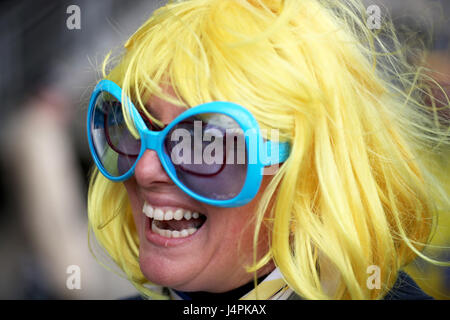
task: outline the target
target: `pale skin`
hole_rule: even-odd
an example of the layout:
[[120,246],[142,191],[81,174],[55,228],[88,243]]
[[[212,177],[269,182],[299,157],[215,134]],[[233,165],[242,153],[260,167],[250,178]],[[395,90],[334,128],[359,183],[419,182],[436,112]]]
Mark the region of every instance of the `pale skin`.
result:
[[[249,203],[244,206],[235,208],[221,208],[205,204],[190,197],[177,187],[165,172],[155,151],[147,149],[136,165],[134,176],[124,182],[129,197],[140,242],[139,260],[141,269],[144,275],[150,282],[182,291],[193,291],[226,292],[252,281],[254,273],[248,273],[245,268],[253,263],[253,237],[254,225],[252,221],[262,194],[270,180],[271,176],[264,176],[262,184],[256,197]],[[208,217],[200,229],[186,240],[171,243],[170,245],[159,243],[149,240],[149,220],[142,211],[145,202],[153,206],[175,210],[179,208],[199,212]],[[151,97],[146,105],[149,112],[163,123],[168,124],[178,115],[185,111],[185,108],[174,105],[157,97]],[[268,252],[267,233],[263,223],[259,238],[258,253],[262,254]],[[274,268],[274,264],[270,262],[258,272],[258,277],[271,272]],[[173,95],[173,89],[165,87],[166,92]]]

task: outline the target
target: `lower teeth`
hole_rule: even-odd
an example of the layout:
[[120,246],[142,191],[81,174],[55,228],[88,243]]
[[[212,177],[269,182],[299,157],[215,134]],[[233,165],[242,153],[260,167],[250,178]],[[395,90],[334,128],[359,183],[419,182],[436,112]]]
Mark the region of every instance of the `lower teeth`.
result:
[[193,234],[194,233],[199,229],[196,228],[192,228],[180,230],[174,230],[162,229],[157,226],[155,222],[156,221],[152,219],[152,223],[151,227],[152,231],[162,236],[169,238],[183,238]]

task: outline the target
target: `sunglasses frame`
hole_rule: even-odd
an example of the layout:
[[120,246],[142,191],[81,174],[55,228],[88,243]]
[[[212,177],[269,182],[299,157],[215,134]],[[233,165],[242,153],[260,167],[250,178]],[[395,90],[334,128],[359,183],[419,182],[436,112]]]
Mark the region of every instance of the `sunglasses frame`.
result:
[[[129,98],[125,97],[130,108],[130,115],[139,134],[141,141],[140,151],[132,167],[123,175],[116,177],[109,174],[103,166],[95,150],[92,137],[91,123],[97,98],[103,92],[111,94],[122,104],[122,89],[115,83],[109,80],[101,80],[97,85],[91,95],[87,118],[87,132],[90,150],[97,167],[104,176],[113,182],[121,182],[131,177],[134,173],[136,165],[144,153],[148,149],[155,151],[164,169],[173,182],[184,192],[195,199],[210,205],[221,207],[236,207],[245,205],[252,200],[258,191],[262,180],[264,167],[284,162],[288,158],[290,151],[290,145],[286,142],[275,142],[268,140],[264,141],[257,121],[249,111],[240,105],[230,102],[216,101],[207,103],[188,109],[179,115],[161,131],[150,131],[136,108]],[[247,154],[250,154],[250,143],[257,141],[256,157],[252,157],[251,161],[247,161],[247,172],[244,184],[240,192],[234,198],[223,200],[211,199],[197,194],[184,185],[177,177],[176,171],[169,156],[165,151],[164,140],[172,128],[180,122],[190,117],[204,113],[219,113],[230,117],[240,126],[245,133],[245,143]],[[278,155],[271,155],[271,150],[273,144],[278,144]],[[265,157],[261,155],[260,148],[265,148]]]

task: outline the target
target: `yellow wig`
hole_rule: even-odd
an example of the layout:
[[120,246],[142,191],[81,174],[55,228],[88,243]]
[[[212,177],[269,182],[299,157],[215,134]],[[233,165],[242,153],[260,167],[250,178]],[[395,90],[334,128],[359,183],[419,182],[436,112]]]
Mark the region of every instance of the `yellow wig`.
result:
[[[448,210],[450,201],[444,185],[449,172],[440,172],[441,177],[432,174],[449,148],[449,124],[439,118],[440,110],[424,103],[428,91],[423,70],[412,67],[407,61],[407,53],[397,39],[393,27],[385,20],[380,30],[370,30],[367,25],[366,10],[358,0],[190,0],[170,2],[156,11],[125,44],[125,50],[112,70],[107,70],[109,56],[104,63],[104,77],[116,82],[144,113],[144,102],[153,94],[178,105],[189,107],[216,100],[236,102],[249,109],[264,130],[279,129],[281,141],[289,141],[292,149],[290,156],[273,178],[264,193],[255,217],[254,264],[246,268],[253,273],[273,258],[289,286],[305,299],[380,299],[391,289],[400,269],[419,255],[430,261],[422,252],[432,234],[438,212]],[[146,296],[161,297],[149,289],[139,266],[139,243],[128,198],[123,184],[110,182],[95,169],[90,180],[88,203],[90,227],[98,241],[133,284]],[[270,250],[257,261],[256,245],[262,223],[270,229]],[[381,289],[372,291],[367,285],[368,268],[374,265],[380,267]],[[161,84],[171,84],[177,96],[166,96],[161,89]],[[324,283],[336,279],[336,287],[329,291]]]

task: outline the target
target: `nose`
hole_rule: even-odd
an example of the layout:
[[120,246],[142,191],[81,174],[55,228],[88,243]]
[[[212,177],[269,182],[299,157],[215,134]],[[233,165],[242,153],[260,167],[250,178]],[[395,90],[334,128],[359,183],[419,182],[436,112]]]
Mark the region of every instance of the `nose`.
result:
[[155,184],[162,184],[160,183],[169,184],[173,184],[172,180],[169,177],[165,171],[156,152],[152,150],[147,149],[137,163],[135,169],[135,178],[137,183],[142,187],[150,187]]

